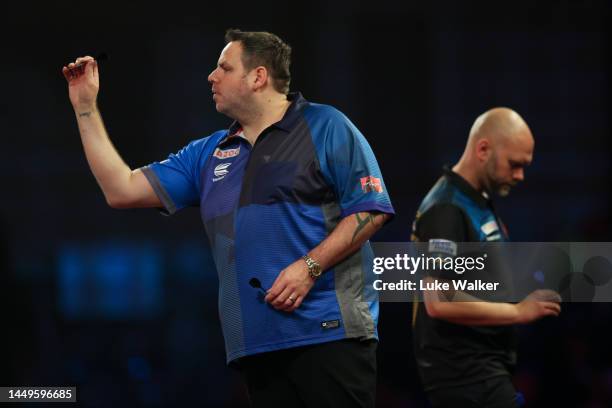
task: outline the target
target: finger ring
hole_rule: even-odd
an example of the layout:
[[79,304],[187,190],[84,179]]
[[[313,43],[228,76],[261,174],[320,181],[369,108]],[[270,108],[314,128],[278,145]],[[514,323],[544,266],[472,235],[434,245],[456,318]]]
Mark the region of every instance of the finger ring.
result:
[[289,297],[288,300],[292,303],[294,303],[295,302],[295,298],[291,297]]

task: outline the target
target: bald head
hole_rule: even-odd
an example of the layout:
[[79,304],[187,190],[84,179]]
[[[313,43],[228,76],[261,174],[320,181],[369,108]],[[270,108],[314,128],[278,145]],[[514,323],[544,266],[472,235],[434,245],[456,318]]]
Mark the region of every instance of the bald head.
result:
[[517,138],[532,139],[531,131],[525,122],[519,114],[511,109],[503,107],[498,107],[489,110],[478,117],[475,121],[470,132],[467,146],[472,146],[479,140],[486,137],[492,145],[496,145],[500,143],[505,143]]
[[531,163],[534,146],[534,141],[529,127],[519,114],[511,109],[503,107],[498,107],[489,110],[478,117],[472,126],[463,156],[454,169],[458,172],[479,190],[495,191],[503,196],[507,195],[512,187],[524,179],[524,168]]

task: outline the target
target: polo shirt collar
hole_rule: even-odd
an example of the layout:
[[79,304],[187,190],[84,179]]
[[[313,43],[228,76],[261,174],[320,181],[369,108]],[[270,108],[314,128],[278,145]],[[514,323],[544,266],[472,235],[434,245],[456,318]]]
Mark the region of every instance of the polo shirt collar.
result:
[[443,168],[444,175],[458,188],[480,206],[484,208],[492,206],[492,201],[487,193],[483,191],[482,193],[478,192],[470,183],[457,173],[452,170],[449,165],[444,165]]
[[[287,98],[291,103],[281,120],[271,125],[284,131],[289,132],[292,130],[296,122],[299,118],[302,110],[309,102],[304,98],[300,92],[292,92],[287,95]],[[228,130],[227,136],[221,139],[217,145],[221,145],[236,135],[243,129],[238,121],[234,121],[231,125]]]
[[291,104],[280,121],[272,125],[281,129],[287,132],[290,132],[301,115],[301,112],[308,103],[308,101],[302,96],[300,92],[292,92],[287,95],[287,99],[291,102]]

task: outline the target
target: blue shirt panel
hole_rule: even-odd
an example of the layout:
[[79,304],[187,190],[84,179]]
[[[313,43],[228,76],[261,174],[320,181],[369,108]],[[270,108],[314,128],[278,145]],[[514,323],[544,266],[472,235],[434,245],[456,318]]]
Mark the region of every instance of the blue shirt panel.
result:
[[[144,168],[147,177],[164,205],[164,210],[170,214],[189,206],[196,206],[200,203],[201,187],[201,175],[200,171],[208,160],[210,151],[216,146],[216,142],[228,132],[225,130],[220,130],[207,137],[193,141],[175,154],[170,154],[167,159],[160,162],[155,162]],[[155,176],[154,180],[148,177],[149,170],[153,172]]]
[[290,202],[278,202],[269,205],[253,204],[239,209],[236,218],[236,227],[235,248],[236,267],[241,303],[245,350],[232,350],[230,358],[248,353],[270,351],[292,345],[310,344],[313,340],[322,341],[345,337],[342,325],[336,330],[326,330],[321,326],[321,322],[342,319],[336,297],[334,282],[334,270],[329,270],[318,279],[298,309],[291,313],[278,311],[263,302],[263,294],[249,285],[249,279],[258,278],[264,288],[269,289],[277,278],[281,271],[320,243],[327,235],[320,207]]
[[[363,135],[345,115],[331,106],[312,103],[304,111],[304,116],[309,126],[317,152],[318,159],[324,176],[335,191],[341,207],[343,217],[360,211],[379,211],[393,215],[394,211],[379,167],[373,152],[370,146]],[[362,185],[362,179],[376,183],[373,188]]]
[[[484,242],[503,242],[508,240],[500,222],[491,208],[486,207],[484,208],[477,205],[464,193],[458,190],[453,197],[452,203],[463,209],[467,215],[473,227],[477,232],[479,241]],[[490,228],[486,228],[487,224],[492,226]]]
[[245,169],[250,155],[251,147],[250,142],[239,136],[233,136],[221,143],[213,152],[200,176],[202,191],[200,197],[200,210],[202,219],[205,224],[212,219],[235,211],[237,207]]
[[[448,176],[443,176],[436,184],[424,199],[419,209],[419,213],[424,214],[427,210],[435,205],[442,204],[451,204],[456,206],[463,211],[470,223],[473,233],[478,241],[485,242],[508,241],[508,237],[500,221],[490,206],[484,205],[478,202],[459,187],[449,180]],[[485,202],[485,197],[479,197],[478,201]],[[482,228],[487,224],[493,226],[490,228]],[[470,194],[479,194],[474,191]]]

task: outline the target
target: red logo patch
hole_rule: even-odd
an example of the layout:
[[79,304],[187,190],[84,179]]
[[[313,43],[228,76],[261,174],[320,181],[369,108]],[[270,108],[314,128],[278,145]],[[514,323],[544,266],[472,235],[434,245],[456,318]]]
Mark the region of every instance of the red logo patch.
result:
[[237,156],[238,155],[240,151],[240,147],[233,149],[220,150],[218,147],[214,152],[213,156],[219,159],[225,159]]
[[383,190],[380,178],[377,178],[373,176],[368,176],[360,179],[361,183],[362,191],[363,189],[364,193],[373,192],[381,193],[384,191]]

